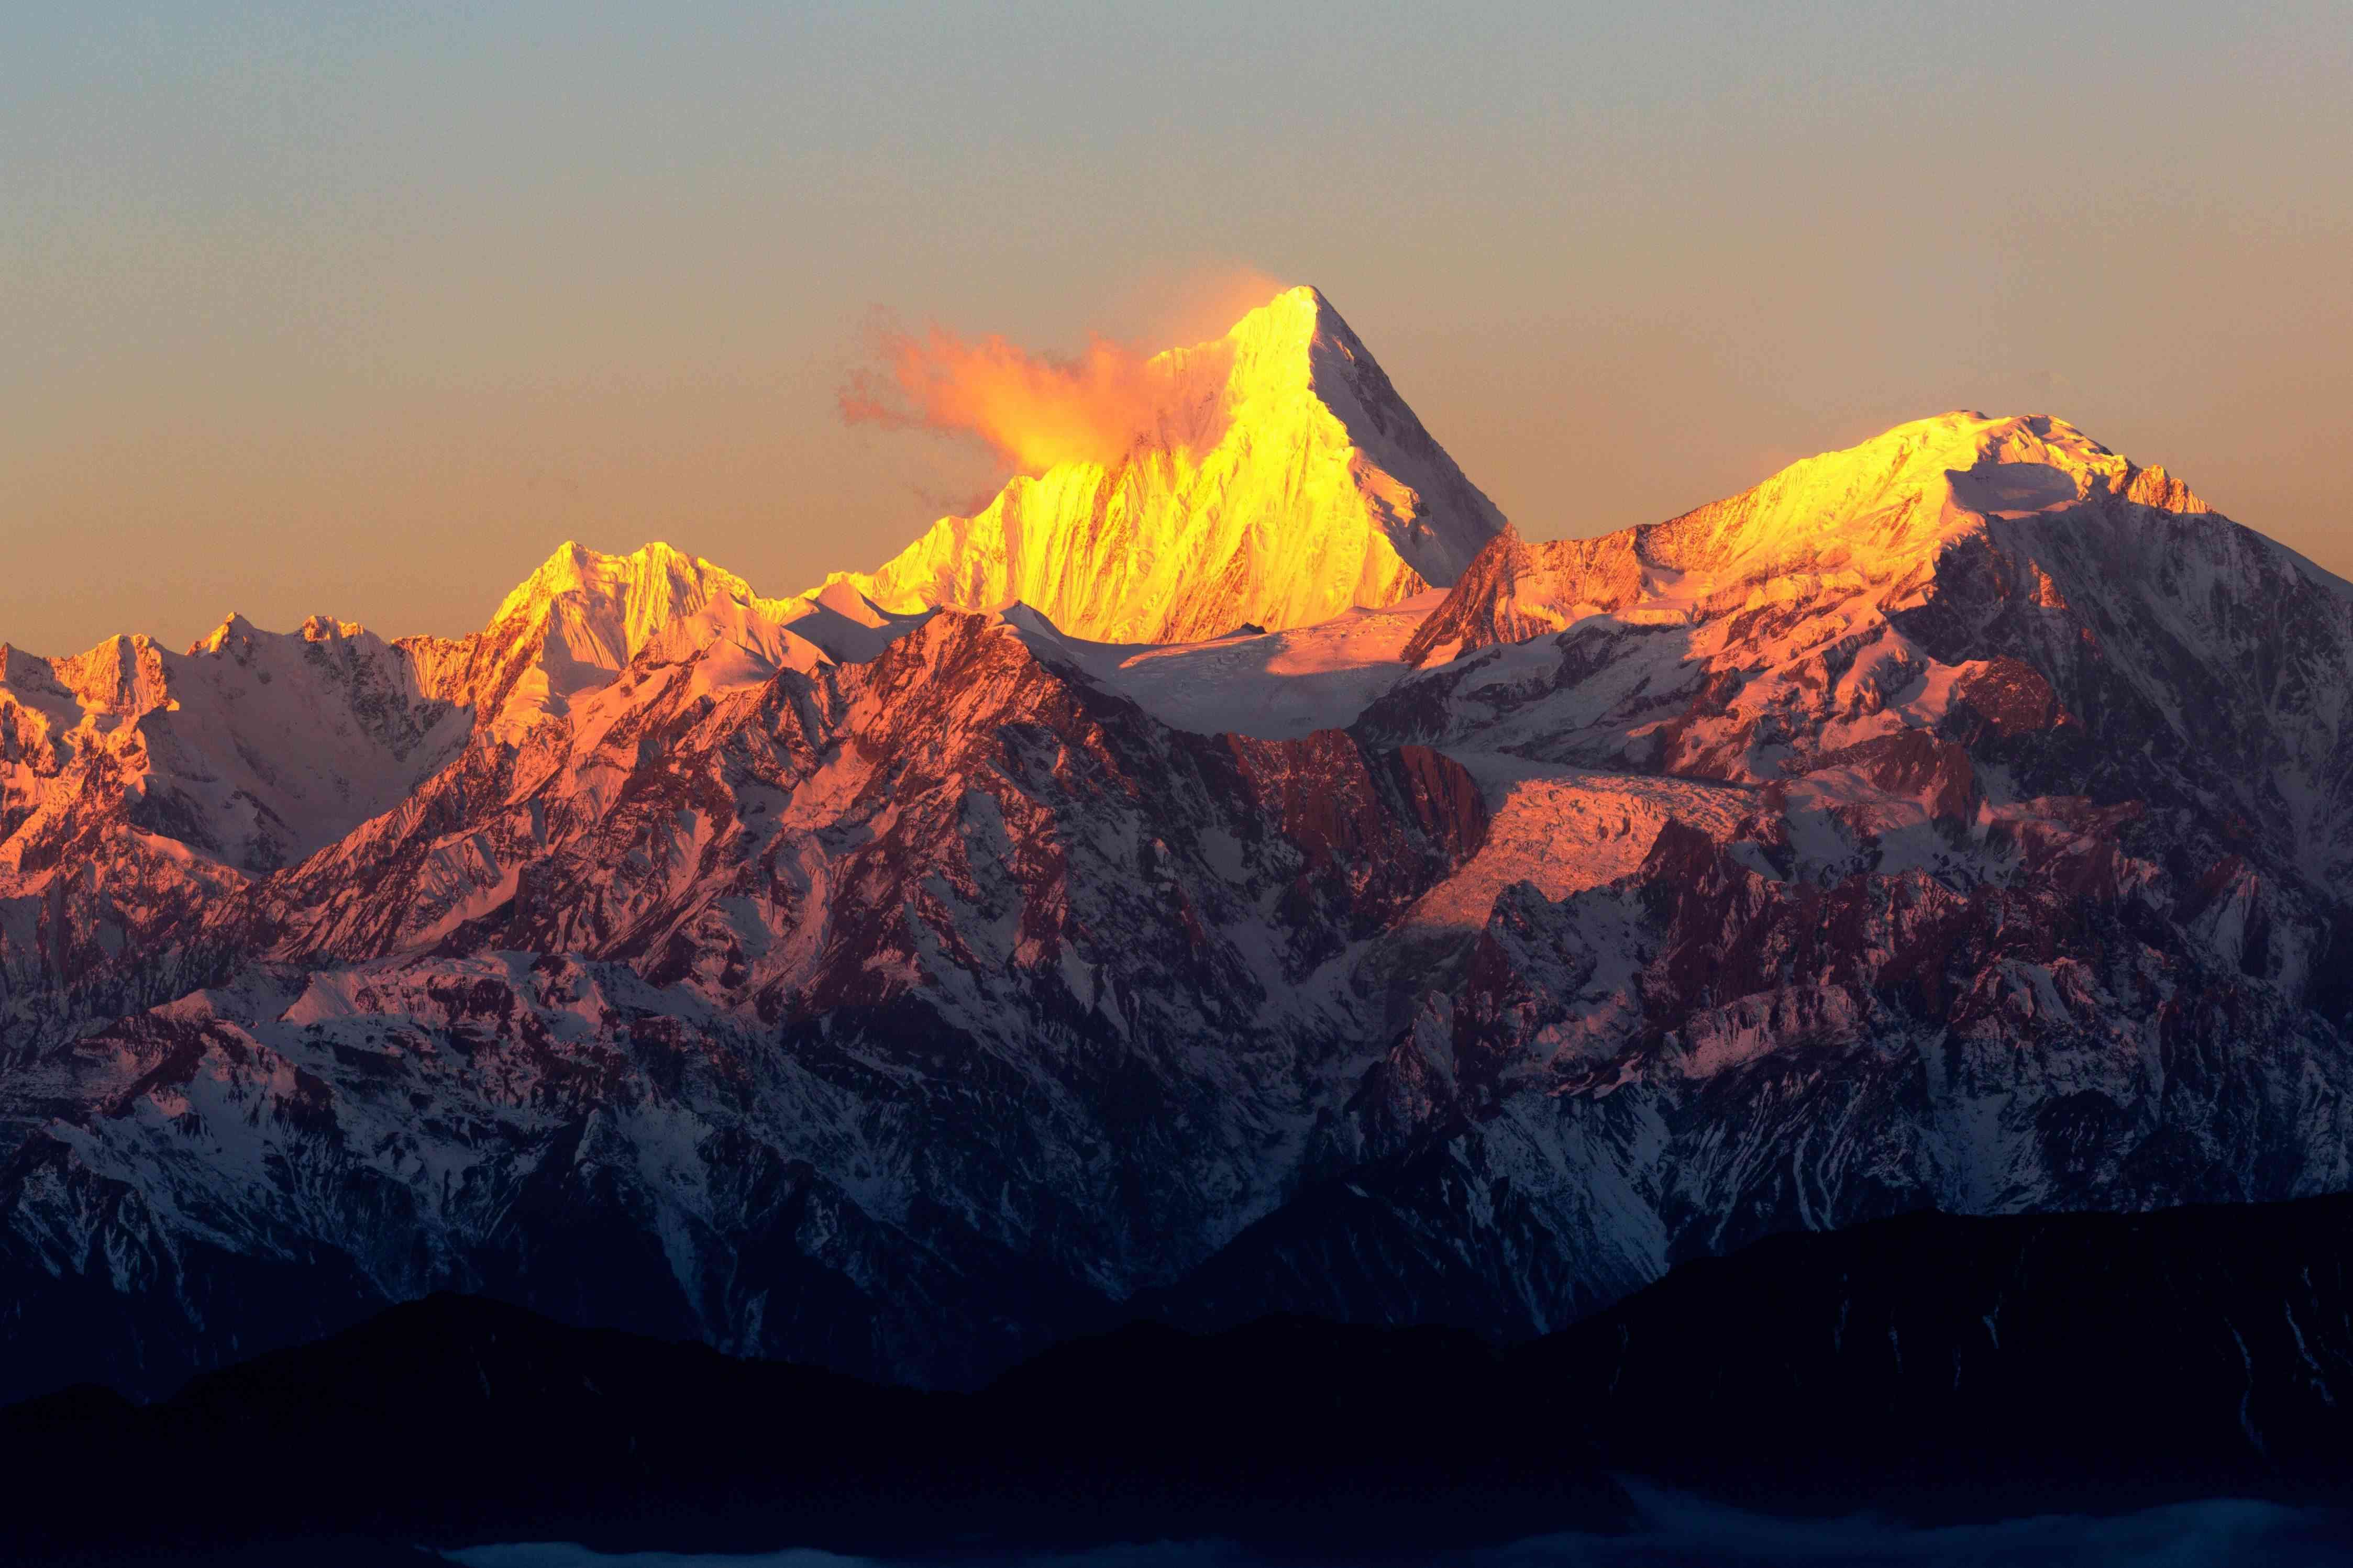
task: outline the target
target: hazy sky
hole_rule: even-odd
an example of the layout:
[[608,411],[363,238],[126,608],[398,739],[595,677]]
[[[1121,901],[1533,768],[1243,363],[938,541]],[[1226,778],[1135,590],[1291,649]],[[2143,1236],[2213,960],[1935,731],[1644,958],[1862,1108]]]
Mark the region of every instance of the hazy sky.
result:
[[322,610],[385,631],[464,632],[565,537],[615,550],[663,537],[782,594],[881,559],[993,478],[986,454],[932,434],[841,424],[835,404],[873,310],[1070,353],[1092,331],[1144,342],[1212,332],[1237,277],[1319,284],[1439,437],[1525,532],[1545,537],[1655,520],[1748,485],[1785,461],[1945,407],[2058,412],[2141,463],[2164,463],[2228,513],[2353,574],[2353,507],[2344,498],[2353,392],[2353,9],[2342,0],[2274,5],[11,5],[0,21],[0,640],[58,654],[132,628],[185,646],[232,608],[281,629]]

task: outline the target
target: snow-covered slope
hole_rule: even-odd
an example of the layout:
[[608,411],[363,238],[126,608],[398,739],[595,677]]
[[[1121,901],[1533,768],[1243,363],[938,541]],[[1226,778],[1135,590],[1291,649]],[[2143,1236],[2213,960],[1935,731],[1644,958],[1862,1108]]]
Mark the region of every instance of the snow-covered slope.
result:
[[[0,645],[0,1016],[21,1036],[85,982],[101,988],[73,1009],[118,1005],[171,992],[182,973],[174,935],[197,906],[239,894],[248,880],[325,849],[374,817],[400,809],[477,737],[532,749],[533,730],[607,691],[632,663],[691,664],[699,695],[761,683],[779,670],[870,658],[922,618],[887,616],[843,588],[802,600],[765,600],[731,573],[659,543],[617,556],[566,543],[503,600],[486,630],[459,640],[411,637],[391,645],[356,626],[317,616],[291,635],[262,631],[235,615],[183,656],[139,636],[118,637],[74,658],[47,659]],[[163,961],[127,991],[108,983],[121,955],[161,949]]]
[[185,654],[174,654],[143,637],[117,637],[74,658],[47,659],[0,647],[0,863],[19,869],[54,858],[101,801],[118,803],[127,824],[237,869],[263,872],[325,846],[373,814],[389,808],[452,752],[465,728],[448,707],[422,692],[399,653],[360,627],[317,616],[291,635],[263,632],[234,615]]
[[185,990],[184,935],[200,910],[242,893],[249,880],[332,844],[372,816],[392,809],[465,745],[471,716],[422,692],[404,655],[359,627],[319,616],[290,635],[263,632],[234,615],[184,655],[141,637],[117,637],[76,658],[50,659],[0,647],[0,1060],[48,1031]]
[[1067,663],[1176,728],[1205,734],[1230,733],[1265,739],[1295,739],[1317,731],[1344,729],[1408,672],[1403,651],[1444,591],[1430,590],[1391,606],[1349,610],[1315,625],[1274,633],[1247,624],[1220,637],[1175,644],[1103,644],[1069,636],[1031,607],[1017,604],[1003,614],[1041,658]]
[[1354,607],[1385,607],[1453,581],[1504,521],[1408,409],[1360,340],[1315,289],[1298,287],[1246,315],[1223,340],[1164,355],[1174,393],[1159,428],[1113,465],[1073,461],[1015,479],[978,515],[945,518],[878,573],[840,577],[888,609],[1029,604],[1072,636],[1113,643],[1170,643],[1214,637],[1247,623],[1277,631],[1322,622]]
[[[1543,757],[1767,785],[1816,775],[1802,796],[1933,742],[1981,749],[1973,773],[1941,750],[1931,771],[2000,803],[2061,791],[2189,808],[2220,828],[2228,818],[2294,856],[2337,857],[2353,818],[2344,782],[2353,765],[2353,699],[2344,682],[2353,590],[2297,555],[2217,515],[2161,469],[2141,469],[2057,419],[1948,415],[1901,426],[1857,447],[1801,461],[1752,490],[1669,521],[1589,543],[1638,564],[1640,593],[1608,614],[1581,618],[1562,636],[1482,649],[1399,683],[1366,717],[1370,731],[1398,739],[1464,742]],[[1433,621],[1467,612],[1453,601]]]
[[[0,893],[8,1064],[0,1079],[0,1341],[144,1385],[382,1300],[456,1283],[598,1320],[895,1375],[958,1382],[1130,1302],[1202,1322],[1282,1310],[1541,1331],[1654,1279],[1676,1258],[1899,1210],[2124,1209],[2353,1186],[2353,589],[2055,420],[1952,415],[1905,426],[1668,523],[1567,546],[1492,542],[1451,592],[1185,643],[1088,636],[1040,604],[899,612],[848,584],[780,601],[676,552],[561,553],[475,639],[385,646],[342,630],[167,658],[133,642],[80,661],[6,660],[15,881]],[[256,799],[323,840],[293,864],[232,866],[136,810],[174,789],[232,826]],[[289,764],[217,796],[152,738],[195,718]],[[389,807],[307,818],[290,786],[374,746],[406,773]]]

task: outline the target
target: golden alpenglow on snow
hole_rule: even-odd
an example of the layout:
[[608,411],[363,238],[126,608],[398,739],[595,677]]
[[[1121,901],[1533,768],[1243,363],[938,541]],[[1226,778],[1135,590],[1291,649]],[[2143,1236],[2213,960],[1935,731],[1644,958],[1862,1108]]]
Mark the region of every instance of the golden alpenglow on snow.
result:
[[1155,356],[1169,394],[1154,428],[1114,462],[1069,461],[1012,479],[977,516],[944,518],[876,574],[836,574],[886,610],[903,613],[938,605],[987,609],[1020,600],[1068,633],[1102,642],[1161,643],[1210,638],[1250,622],[1271,630],[1316,624],[1354,607],[1382,607],[1452,582],[1504,520],[1423,427],[1352,330],[1316,289],[1301,286],[1245,315],[1221,341]]

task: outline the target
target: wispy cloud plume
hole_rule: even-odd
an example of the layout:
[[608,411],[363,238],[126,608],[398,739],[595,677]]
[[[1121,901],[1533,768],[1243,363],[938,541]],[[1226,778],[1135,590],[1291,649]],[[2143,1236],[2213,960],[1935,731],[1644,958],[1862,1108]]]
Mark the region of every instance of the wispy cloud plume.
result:
[[1195,447],[1215,441],[1222,425],[1219,396],[1229,363],[1218,342],[1239,317],[1280,293],[1282,284],[1253,268],[1221,266],[1152,276],[1138,284],[1122,315],[1146,323],[1154,345],[1198,344],[1179,353],[1153,353],[1102,333],[1090,333],[1085,348],[1074,356],[1029,351],[997,333],[970,338],[935,323],[916,333],[879,308],[867,325],[867,363],[850,374],[837,394],[839,414],[849,423],[950,433],[978,438],[1013,471],[1037,473],[1069,460],[1114,464],[1143,440]]
[[849,423],[968,433],[983,440],[1017,471],[1036,473],[1068,460],[1113,463],[1154,429],[1180,392],[1180,378],[1168,362],[1154,360],[1101,335],[1091,336],[1086,350],[1072,358],[1029,353],[997,334],[968,340],[935,325],[918,336],[881,317],[871,331],[878,365],[856,372],[839,392],[840,416]]

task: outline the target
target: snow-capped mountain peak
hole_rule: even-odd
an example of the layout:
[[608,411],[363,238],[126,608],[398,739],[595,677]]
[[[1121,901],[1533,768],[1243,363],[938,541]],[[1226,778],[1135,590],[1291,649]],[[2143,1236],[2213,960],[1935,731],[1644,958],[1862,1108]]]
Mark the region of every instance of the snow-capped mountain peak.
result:
[[623,555],[596,552],[568,540],[504,598],[485,630],[460,639],[409,638],[401,645],[416,663],[419,689],[427,696],[472,708],[500,733],[516,737],[543,716],[562,713],[573,697],[608,685],[641,651],[723,599],[779,626],[801,613],[795,601],[764,599],[735,574],[657,541]]
[[1992,526],[2044,518],[2058,523],[2093,501],[2111,500],[2186,517],[2207,517],[2211,509],[2162,468],[2141,468],[2063,420],[2046,416],[1995,416],[1956,411],[1900,425],[1856,446],[1794,462],[1751,489],[1670,520],[1586,540],[1526,543],[1510,531],[1491,542],[1408,646],[1405,661],[1418,666],[1562,629],[1586,616],[1609,613],[1640,625],[1685,621],[1764,603],[1862,598],[1894,604],[1929,581],[1945,552]]
[[1164,643],[1215,637],[1248,622],[1275,630],[1323,622],[1352,607],[1387,605],[1453,580],[1504,521],[1406,406],[1361,341],[1316,289],[1292,288],[1243,317],[1221,340],[1157,356],[1166,391],[1150,430],[1117,462],[1071,461],[1013,480],[977,515],[944,518],[878,573],[836,574],[884,608],[900,613],[940,605],[991,610],[1018,599],[1073,636],[1111,643]]
[[1813,563],[1881,581],[1917,566],[1924,556],[1989,519],[2058,513],[2104,495],[2186,514],[2211,510],[2161,469],[2143,470],[2062,419],[2045,416],[1991,417],[1971,411],[1955,411],[1897,426],[1855,447],[1799,460],[1740,495],[1704,506],[1640,533],[1642,555],[1654,567],[1745,580]]
[[781,619],[790,614],[786,602],[763,599],[737,574],[658,541],[626,554],[607,554],[567,541],[507,596],[491,620],[491,634],[525,635],[543,629],[559,638],[564,653],[577,664],[609,672],[618,670],[653,638],[722,597]]
[[313,616],[298,633],[269,633],[234,614],[180,655],[142,636],[116,636],[73,658],[47,659],[9,650],[0,679],[0,865],[44,876],[106,865],[110,853],[135,853],[139,843],[176,845],[166,854],[200,857],[245,872],[266,871],[331,843],[369,816],[389,808],[449,756],[466,734],[467,720],[418,689],[406,655],[357,626]]
[[255,1349],[295,1324],[449,1285],[901,1378],[976,1380],[1037,1342],[1153,1301],[1172,1315],[1440,1316],[1513,1334],[1552,1327],[1693,1257],[1773,1231],[1905,1210],[2128,1207],[2347,1187],[2353,1135],[2353,589],[2055,419],[1946,414],[1810,459],[1678,519],[1585,541],[1524,541],[1454,473],[1321,295],[1292,290],[1166,368],[1176,396],[1126,456],[1019,479],[979,518],[949,520],[886,573],[780,600],[668,545],[610,556],[567,543],[468,638],[384,641],[323,616],[280,635],[232,616],[185,655],[126,637],[63,660],[0,649],[0,1340],[14,1360],[161,1386],[217,1354],[225,1322]]

